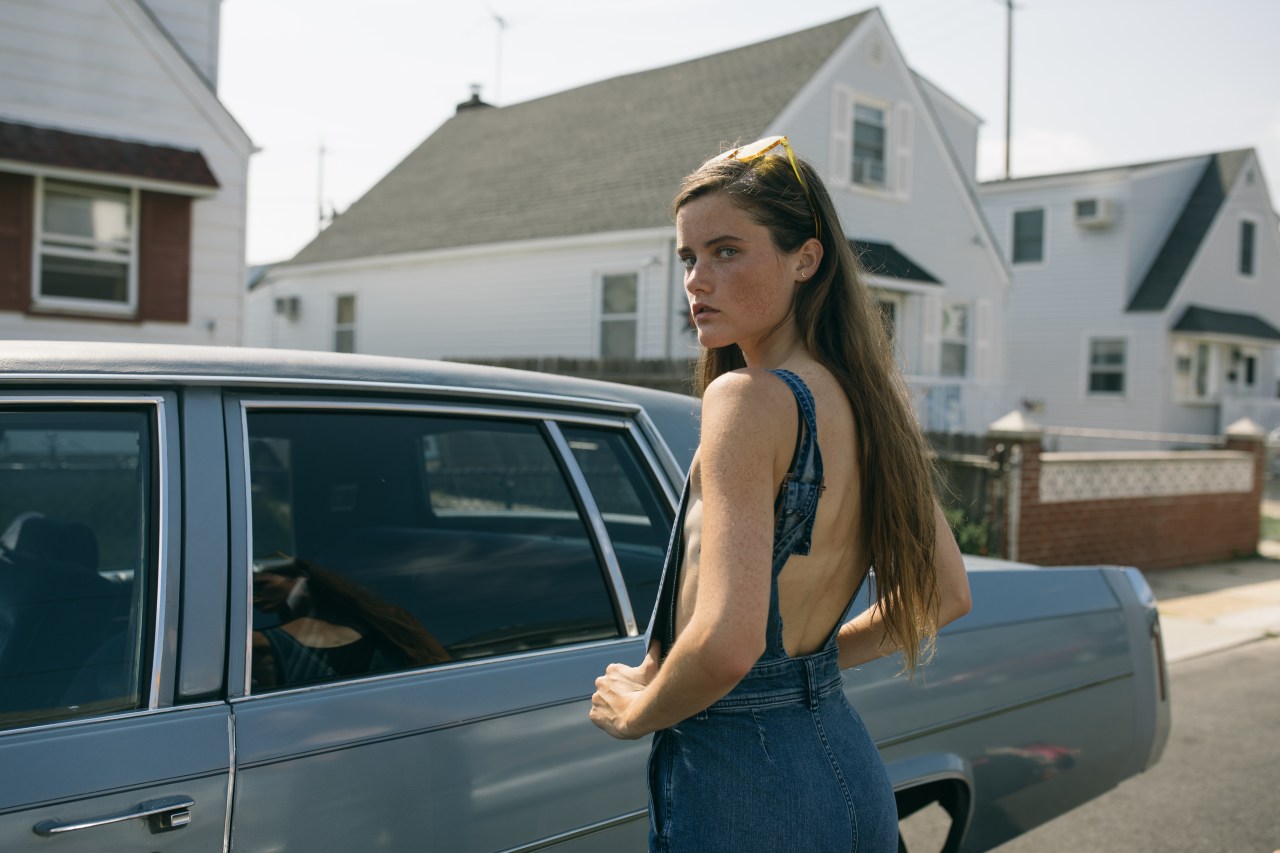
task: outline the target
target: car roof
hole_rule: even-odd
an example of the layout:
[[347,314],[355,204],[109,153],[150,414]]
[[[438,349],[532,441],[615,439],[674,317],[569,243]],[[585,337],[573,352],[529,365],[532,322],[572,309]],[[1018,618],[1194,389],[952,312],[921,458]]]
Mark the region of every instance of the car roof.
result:
[[100,382],[164,380],[184,384],[217,384],[225,386],[310,387],[327,386],[352,390],[373,389],[400,392],[430,390],[439,394],[466,396],[469,391],[498,392],[517,397],[570,398],[541,401],[552,404],[642,407],[660,430],[678,461],[687,469],[697,442],[696,415],[699,403],[692,396],[596,380],[504,368],[410,358],[279,349],[182,345],[63,341],[0,341],[0,385],[20,383],[96,384]]

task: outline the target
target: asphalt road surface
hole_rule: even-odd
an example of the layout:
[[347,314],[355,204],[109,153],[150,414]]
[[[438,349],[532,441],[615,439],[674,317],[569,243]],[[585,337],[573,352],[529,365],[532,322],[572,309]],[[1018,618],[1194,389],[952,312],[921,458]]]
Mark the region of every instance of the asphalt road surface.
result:
[[1172,729],[1162,760],[1145,774],[1128,780],[1101,797],[996,849],[1001,853],[1132,853],[1272,853],[1280,850],[1280,638],[1268,640],[1171,665]]

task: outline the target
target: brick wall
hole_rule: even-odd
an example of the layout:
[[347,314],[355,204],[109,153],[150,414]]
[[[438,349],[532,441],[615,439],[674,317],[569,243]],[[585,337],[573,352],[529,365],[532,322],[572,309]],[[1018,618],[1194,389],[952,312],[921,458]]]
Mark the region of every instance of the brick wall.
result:
[[1044,464],[1039,436],[1025,435],[1012,438],[1006,435],[999,440],[1020,444],[1022,452],[1017,510],[1016,553],[1011,554],[1009,533],[1004,534],[1003,552],[1023,561],[1045,565],[1100,564],[1134,565],[1142,569],[1166,568],[1228,559],[1256,551],[1260,534],[1265,445],[1258,436],[1228,436],[1226,450],[1242,451],[1252,455],[1252,488],[1247,491],[1220,491],[1197,494],[1155,495],[1118,498],[1041,501],[1041,480]]

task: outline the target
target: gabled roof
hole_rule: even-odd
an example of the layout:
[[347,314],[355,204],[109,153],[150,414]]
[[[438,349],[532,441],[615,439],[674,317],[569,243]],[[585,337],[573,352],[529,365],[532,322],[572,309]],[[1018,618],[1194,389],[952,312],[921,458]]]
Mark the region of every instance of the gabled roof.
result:
[[1241,169],[1252,153],[1251,148],[1210,155],[1200,179],[1187,200],[1178,218],[1125,310],[1132,312],[1162,311],[1166,307],[1196,255]]
[[870,12],[864,12],[817,27],[715,55],[611,79],[523,103],[492,109],[467,109],[452,117],[288,263],[297,264],[423,251],[460,246],[671,226],[667,210],[682,178],[725,143],[757,139]]
[[1189,305],[1171,329],[1175,332],[1220,334],[1274,341],[1280,340],[1280,331],[1263,318],[1254,314],[1229,312],[1206,308],[1195,305]]

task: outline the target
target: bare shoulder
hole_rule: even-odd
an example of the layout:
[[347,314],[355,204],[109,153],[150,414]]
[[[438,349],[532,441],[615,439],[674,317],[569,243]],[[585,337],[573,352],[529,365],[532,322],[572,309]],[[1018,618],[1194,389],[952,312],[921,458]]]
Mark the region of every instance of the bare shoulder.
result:
[[783,380],[764,369],[744,368],[723,374],[708,385],[703,394],[703,442],[714,441],[717,436],[731,437],[736,446],[767,445],[795,430],[795,405],[793,395]]

